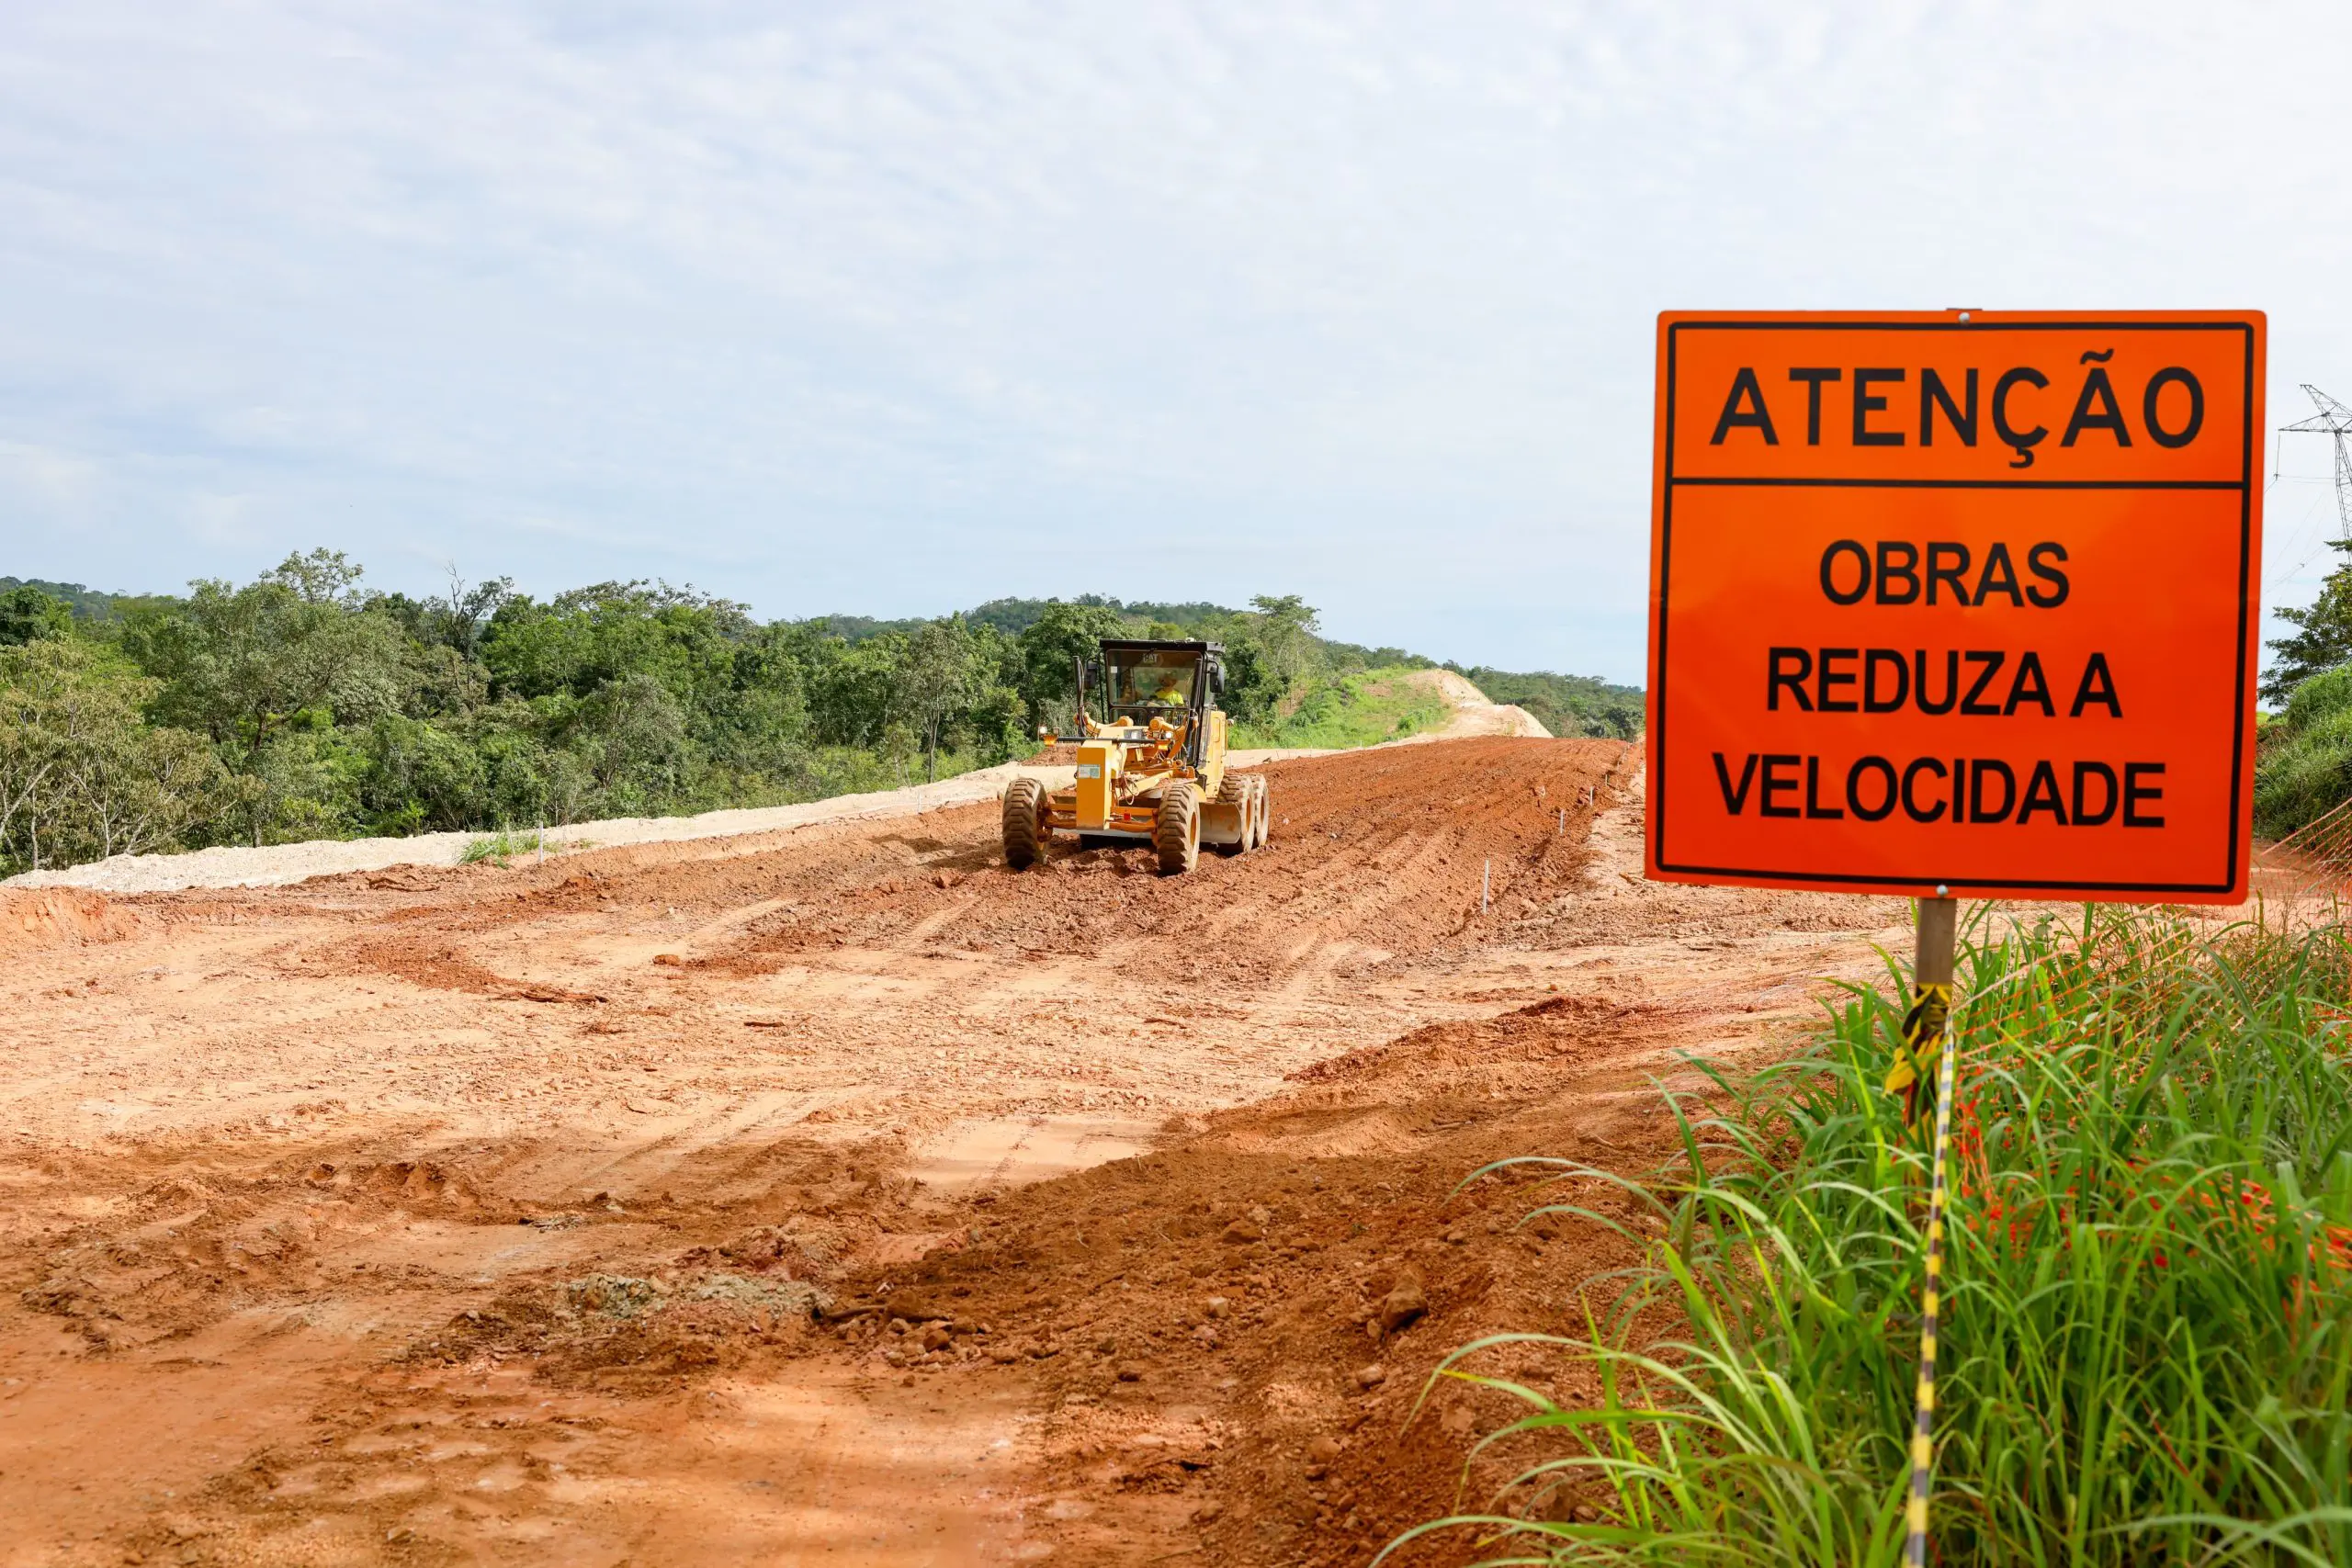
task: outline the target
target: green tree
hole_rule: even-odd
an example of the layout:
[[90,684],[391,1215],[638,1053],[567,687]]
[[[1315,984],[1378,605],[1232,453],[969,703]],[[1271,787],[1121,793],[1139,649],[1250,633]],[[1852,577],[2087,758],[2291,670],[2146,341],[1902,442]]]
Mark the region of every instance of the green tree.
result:
[[924,624],[907,640],[897,674],[894,706],[904,715],[919,739],[925,762],[926,781],[934,781],[943,731],[949,720],[968,708],[985,674],[978,644],[962,616],[955,615]]
[[[0,746],[0,860],[43,863],[148,844],[277,840],[334,833],[557,825],[604,813],[693,810],[870,788],[922,757],[924,776],[1024,753],[1036,724],[1067,722],[1078,661],[1094,660],[1103,637],[1150,635],[1221,640],[1228,649],[1224,705],[1240,720],[1271,726],[1280,714],[1345,734],[1351,671],[1428,661],[1321,638],[1315,610],[1297,596],[1260,596],[1246,612],[1206,604],[1123,604],[1114,599],[1003,600],[939,621],[840,618],[757,626],[742,605],[662,583],[602,582],[535,601],[500,579],[419,598],[364,591],[362,569],[338,552],[295,553],[251,584],[198,581],[186,598],[93,595],[72,586],[0,579],[0,649],[65,649],[73,666],[26,665],[15,723]],[[1544,674],[1524,677],[1532,700],[1638,716],[1639,693]]]
[[451,567],[447,593],[419,599],[399,592],[368,595],[365,605],[393,619],[420,649],[445,650],[470,662],[479,660],[481,646],[497,610],[514,595],[511,577],[469,585]]
[[368,736],[368,768],[360,784],[360,798],[373,831],[390,834],[454,830],[487,823],[492,804],[487,756],[472,736],[423,719],[395,715],[378,719]]
[[260,580],[288,588],[306,604],[323,606],[344,606],[353,600],[365,570],[348,559],[345,552],[318,547],[306,554],[293,553]]
[[[2352,559],[2346,559],[2329,574],[2314,602],[2309,607],[2278,609],[2278,617],[2298,628],[2294,634],[2268,643],[2277,657],[2261,682],[2260,694],[2270,702],[2284,702],[2300,684],[2320,673],[2352,660]],[[2330,541],[2336,551],[2352,557],[2352,541]]]
[[401,709],[407,692],[403,636],[390,617],[363,610],[351,595],[361,570],[335,552],[321,550],[289,558],[276,570],[241,590],[219,581],[199,581],[188,599],[177,607],[136,614],[122,636],[123,649],[162,686],[153,705],[157,718],[209,735],[240,771],[270,749],[281,731],[315,715],[362,725]]
[[108,651],[72,638],[44,638],[0,648],[0,863],[34,868],[178,847],[190,829],[219,807],[224,779],[219,762],[202,739],[183,730],[150,727],[141,712],[156,689]]
[[426,644],[411,637],[402,639],[398,683],[402,693],[401,712],[450,719],[464,719],[490,701],[490,674],[482,664],[445,644]]
[[1644,694],[1636,687],[1611,684],[1592,677],[1560,675],[1550,671],[1510,672],[1479,666],[1464,671],[1449,665],[1478,685],[1493,702],[1522,706],[1557,738],[1586,736],[1630,739],[1641,734],[1645,722]]
[[980,766],[987,766],[1034,753],[1035,745],[1023,689],[1026,660],[1016,639],[987,625],[972,625],[972,664],[965,710],[956,719],[956,736]]
[[36,640],[66,637],[72,629],[72,605],[28,583],[0,592],[0,646],[19,645]]
[[876,747],[891,720],[906,637],[891,632],[853,643],[831,635],[820,622],[800,628],[797,645],[807,672],[808,705],[812,732],[820,744],[865,749]]
[[436,642],[470,660],[479,656],[481,642],[497,609],[513,596],[513,578],[502,577],[469,586],[452,565],[448,570],[449,589],[446,596],[427,602],[420,641]]
[[230,781],[231,806],[217,826],[221,834],[257,845],[337,837],[367,829],[362,794],[368,768],[368,754],[322,710],[302,715],[300,722],[274,730],[260,746],[243,751]]
[[19,579],[0,574],[0,593],[23,586],[32,587],[66,604],[72,615],[80,621],[102,619],[113,614],[119,596],[90,590],[85,585],[37,579]]
[[1285,692],[1257,641],[1244,636],[1228,643],[1224,661],[1226,675],[1221,705],[1237,723],[1261,723],[1271,718]]
[[639,670],[607,681],[578,708],[566,738],[587,767],[598,791],[614,810],[626,814],[650,812],[673,801],[684,785],[693,760],[684,713],[668,688],[650,672]]
[[1249,617],[1251,633],[1261,649],[1270,672],[1285,692],[1299,685],[1315,670],[1319,612],[1295,595],[1272,596],[1258,595],[1250,600],[1255,614]]
[[1065,728],[1074,711],[1078,663],[1099,660],[1101,639],[1123,636],[1126,626],[1117,610],[1104,604],[1051,600],[1015,639],[1021,670],[1020,689],[1026,705],[1028,725]]
[[684,590],[636,581],[602,583],[560,594],[544,605],[520,594],[504,599],[491,617],[481,638],[481,654],[493,679],[493,691],[534,697],[563,693],[584,698],[608,682],[643,672],[661,682],[685,708],[698,710],[733,683],[737,651],[752,638],[753,627],[741,605]]
[[734,794],[768,795],[803,785],[810,777],[810,722],[808,673],[797,654],[794,627],[772,626],[761,630],[736,649],[731,686],[713,696],[698,728],[711,763],[730,775]]

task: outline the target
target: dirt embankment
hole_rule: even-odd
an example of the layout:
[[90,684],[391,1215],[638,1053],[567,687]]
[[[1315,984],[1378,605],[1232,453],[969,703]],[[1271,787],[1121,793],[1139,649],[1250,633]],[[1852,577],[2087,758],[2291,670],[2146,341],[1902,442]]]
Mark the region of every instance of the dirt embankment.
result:
[[[1453,1187],[1487,1158],[1536,1151],[1634,1169],[1663,1147],[1650,1074],[1677,1072],[1677,1049],[1740,1050],[1802,1011],[1822,972],[1865,973],[1900,905],[1642,884],[1634,754],[1615,743],[1497,739],[1393,748],[1272,765],[1273,843],[1179,880],[1152,876],[1143,852],[1059,850],[1032,874],[1001,867],[989,804],[803,832],[604,850],[539,864],[380,870],[285,889],[194,892],[75,906],[98,935],[0,948],[0,1562],[1000,1563],[1359,1562],[1395,1529],[1453,1506],[1462,1455],[1500,1412],[1490,1396],[1450,1392],[1411,1416],[1437,1356],[1484,1328],[1561,1326],[1578,1281],[1625,1261],[1625,1243],[1589,1223],[1513,1227],[1537,1196],[1516,1180]],[[1564,1363],[1513,1350],[1503,1364],[1575,1388]]]
[[139,930],[137,914],[96,894],[74,889],[0,889],[0,955],[119,941]]
[[1447,725],[1430,734],[1430,739],[1461,739],[1484,736],[1512,736],[1539,739],[1551,739],[1549,730],[1529,712],[1514,705],[1496,705],[1473,682],[1450,670],[1435,669],[1418,671],[1408,679],[1434,692],[1453,710]]

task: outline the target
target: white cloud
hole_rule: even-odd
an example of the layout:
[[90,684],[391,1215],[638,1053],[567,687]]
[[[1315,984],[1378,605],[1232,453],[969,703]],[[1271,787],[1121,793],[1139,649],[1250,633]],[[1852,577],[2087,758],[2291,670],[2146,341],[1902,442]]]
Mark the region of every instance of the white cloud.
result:
[[99,476],[96,465],[81,455],[24,442],[0,440],[0,485],[13,492],[18,508],[41,511],[53,516],[74,516],[87,513]]
[[[0,442],[90,457],[84,526],[24,536],[8,569],[133,587],[265,566],[286,549],[328,541],[424,586],[440,559],[548,586],[614,575],[690,577],[771,613],[933,611],[1002,592],[1087,590],[1180,598],[1304,590],[1342,634],[1494,662],[1639,673],[1653,313],[1668,306],[2256,305],[2271,310],[2280,411],[2300,379],[2352,381],[2352,338],[2330,288],[2348,234],[2329,141],[2349,20],[2338,8],[2072,5],[1297,6],[249,6],[90,1],[17,15],[0,62]],[[239,498],[226,534],[203,497]]]

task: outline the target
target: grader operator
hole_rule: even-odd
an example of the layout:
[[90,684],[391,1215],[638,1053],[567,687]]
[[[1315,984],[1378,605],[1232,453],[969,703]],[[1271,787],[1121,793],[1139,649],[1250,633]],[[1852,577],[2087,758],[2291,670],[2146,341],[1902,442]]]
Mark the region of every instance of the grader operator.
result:
[[1077,775],[1071,786],[1049,793],[1035,778],[1015,779],[1003,796],[1002,836],[1007,864],[1020,870],[1040,860],[1054,833],[1073,833],[1082,847],[1125,842],[1151,845],[1162,875],[1194,870],[1204,842],[1234,855],[1267,842],[1270,823],[1268,783],[1262,775],[1232,773],[1227,767],[1227,716],[1215,704],[1223,683],[1222,647],[1204,641],[1103,639],[1090,694],[1089,665],[1078,662],[1077,735],[1040,731],[1041,739],[1077,744]]

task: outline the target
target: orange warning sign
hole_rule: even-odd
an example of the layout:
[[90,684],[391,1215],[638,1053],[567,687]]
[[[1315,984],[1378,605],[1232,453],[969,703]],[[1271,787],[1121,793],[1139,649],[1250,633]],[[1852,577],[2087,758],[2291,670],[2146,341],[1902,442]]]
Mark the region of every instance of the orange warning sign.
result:
[[1648,873],[1664,880],[1912,894],[2231,903],[2245,896],[2250,834],[2261,499],[2256,471],[2266,326],[2260,312],[1948,313],[1667,313],[1659,321],[1650,628]]

